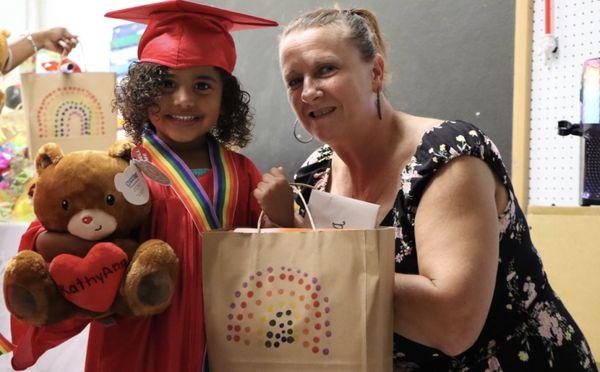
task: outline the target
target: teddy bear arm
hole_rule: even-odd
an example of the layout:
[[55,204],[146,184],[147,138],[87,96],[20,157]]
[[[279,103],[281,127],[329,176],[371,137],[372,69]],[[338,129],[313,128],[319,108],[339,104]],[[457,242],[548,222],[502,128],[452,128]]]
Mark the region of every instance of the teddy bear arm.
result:
[[7,308],[13,316],[25,323],[39,326],[58,322],[73,316],[76,310],[74,305],[66,301],[50,277],[48,266],[41,255],[33,251],[23,250],[8,261],[4,275],[3,286],[4,297]]
[[48,262],[51,262],[57,255],[65,253],[74,255],[83,258],[89,251],[96,242],[85,240],[68,233],[62,233],[46,231],[39,235],[36,241],[35,246],[36,251]]

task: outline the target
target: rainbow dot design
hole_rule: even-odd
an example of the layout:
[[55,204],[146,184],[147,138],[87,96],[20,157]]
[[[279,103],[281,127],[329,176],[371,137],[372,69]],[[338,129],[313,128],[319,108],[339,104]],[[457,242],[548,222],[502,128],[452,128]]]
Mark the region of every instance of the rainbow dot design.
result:
[[229,306],[230,311],[226,316],[226,341],[239,343],[248,347],[253,346],[275,351],[294,345],[299,345],[309,353],[327,356],[331,355],[330,341],[333,335],[332,325],[329,317],[331,313],[330,298],[325,295],[322,287],[317,278],[301,270],[282,266],[277,270],[272,267],[249,276],[233,294],[233,299]]
[[37,112],[37,134],[39,138],[54,138],[76,136],[80,136],[101,135],[106,134],[105,129],[105,120],[101,104],[97,97],[88,90],[80,87],[62,87],[49,92],[42,100]]

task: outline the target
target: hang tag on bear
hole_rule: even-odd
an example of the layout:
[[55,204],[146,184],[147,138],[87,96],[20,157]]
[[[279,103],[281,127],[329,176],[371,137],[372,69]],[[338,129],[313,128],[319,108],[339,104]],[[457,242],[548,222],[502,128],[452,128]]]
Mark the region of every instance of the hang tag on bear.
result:
[[133,159],[133,164],[147,176],[154,181],[158,183],[166,186],[170,185],[170,181],[168,177],[153,164],[149,161]]
[[128,167],[126,168],[124,172],[116,174],[114,178],[114,181],[116,189],[121,192],[126,200],[130,203],[136,205],[142,205],[148,202],[150,197],[148,187],[142,174],[138,169],[138,168],[132,161]]
[[140,170],[148,177],[154,181],[160,184],[167,186],[171,184],[170,179],[151,162],[151,156],[149,152],[141,146],[137,146],[132,150],[133,164]]

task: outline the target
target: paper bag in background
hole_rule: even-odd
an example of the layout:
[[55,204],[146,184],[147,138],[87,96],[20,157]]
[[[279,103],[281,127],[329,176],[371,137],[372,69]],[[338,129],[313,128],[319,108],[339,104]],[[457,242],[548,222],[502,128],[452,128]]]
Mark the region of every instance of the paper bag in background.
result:
[[111,107],[114,98],[115,78],[114,73],[93,72],[67,74],[63,73],[53,73],[39,74],[29,73],[21,75],[24,108],[29,130],[30,152],[33,158],[40,147],[47,142],[54,142],[59,144],[65,153],[87,149],[106,150],[116,139],[117,116]]
[[[376,227],[377,223],[377,214],[380,207],[379,205],[347,197],[336,195],[314,189],[311,192],[308,207],[310,209],[316,228],[355,229],[372,229]],[[309,219],[304,218],[305,227],[310,227]]]
[[393,316],[394,234],[392,227],[373,230],[306,230],[292,232],[288,229],[275,229],[268,233],[208,232],[203,234],[203,286],[208,353],[211,371],[392,371]]

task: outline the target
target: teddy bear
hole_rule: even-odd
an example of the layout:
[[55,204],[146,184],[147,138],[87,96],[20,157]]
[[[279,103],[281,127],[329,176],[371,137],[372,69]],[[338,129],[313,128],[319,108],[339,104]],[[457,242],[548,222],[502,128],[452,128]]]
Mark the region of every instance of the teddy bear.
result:
[[[3,30],[0,33],[0,74],[6,63],[9,56],[9,48],[7,39],[10,35],[9,31]],[[5,97],[4,93],[0,89],[0,114],[4,105]]]
[[[47,230],[43,233],[69,238],[63,244],[52,251],[41,251],[38,237],[38,251],[23,250],[9,260],[5,270],[3,286],[5,302],[10,313],[22,322],[38,326],[55,323],[77,315],[90,318],[103,318],[114,313],[126,316],[148,316],[162,312],[170,303],[179,276],[179,261],[172,248],[164,241],[153,239],[140,243],[131,237],[139,236],[139,230],[150,217],[151,203],[147,186],[140,172],[130,162],[133,143],[118,140],[108,151],[77,151],[64,155],[59,145],[50,143],[41,147],[35,159],[37,175],[33,195],[34,211],[41,225]],[[69,246],[71,240],[88,247],[83,250]]]

